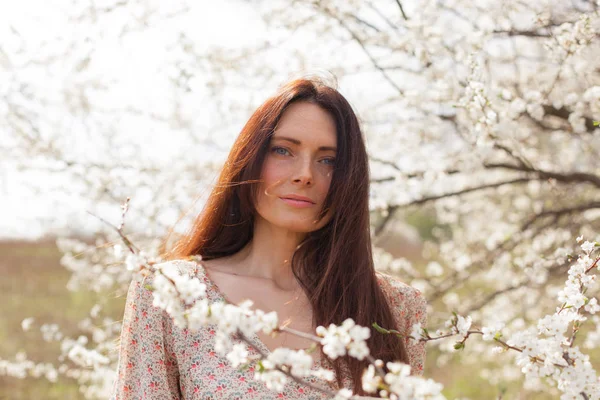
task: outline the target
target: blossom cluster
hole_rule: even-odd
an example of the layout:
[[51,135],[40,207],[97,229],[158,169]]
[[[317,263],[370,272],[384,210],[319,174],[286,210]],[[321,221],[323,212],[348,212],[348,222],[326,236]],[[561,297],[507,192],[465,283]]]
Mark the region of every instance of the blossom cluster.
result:
[[[454,349],[463,349],[466,339],[472,334],[481,334],[484,341],[495,341],[499,343],[498,351],[515,351],[515,363],[525,375],[527,383],[536,382],[543,378],[548,378],[556,382],[556,386],[562,393],[561,400],[579,398],[583,393],[585,398],[600,398],[600,385],[596,372],[591,364],[589,355],[584,354],[575,343],[576,335],[581,326],[588,318],[584,313],[594,316],[600,309],[596,298],[590,298],[586,295],[590,289],[596,287],[597,275],[593,270],[600,268],[600,257],[592,258],[592,254],[599,245],[594,242],[586,241],[579,246],[583,252],[569,268],[568,277],[562,290],[558,291],[557,298],[561,305],[554,314],[546,315],[538,320],[537,327],[531,327],[511,333],[505,341],[500,340],[505,323],[497,322],[479,329],[472,329],[472,316],[465,317],[456,314],[444,324],[448,330],[436,330],[434,338],[419,324],[414,324],[409,337],[414,341],[428,341],[458,336]],[[371,377],[369,388],[374,389],[381,382],[379,377]],[[581,242],[583,238],[578,236],[577,241]]]
[[303,350],[296,351],[285,348],[277,348],[268,355],[266,359],[261,361],[259,365],[259,370],[255,372],[255,379],[265,382],[266,386],[271,389],[282,391],[284,386],[290,378],[284,373],[289,371],[290,375],[295,377],[304,378],[311,376],[316,376],[329,381],[333,380],[334,376],[332,371],[320,368],[316,371],[312,371],[312,357]]
[[[376,366],[380,367],[383,364],[381,360],[376,360],[375,365],[370,365],[364,373],[362,377],[362,385],[364,390],[368,393],[378,393],[382,397],[397,400],[425,399],[436,400],[446,399],[441,393],[443,386],[430,379],[425,380],[410,375],[411,366],[398,362],[388,362],[386,365],[389,371],[382,377],[376,373]],[[385,385],[386,389],[381,389],[383,382]]]
[[365,341],[370,337],[370,332],[369,328],[356,325],[352,319],[346,319],[340,327],[332,324],[327,328],[320,326],[316,329],[317,335],[322,337],[321,342],[323,346],[323,350],[331,359],[335,359],[339,357],[347,354],[360,360],[369,355],[369,349]]
[[[569,268],[568,275],[564,288],[558,293],[557,299],[562,305],[556,309],[554,314],[545,316],[538,321],[537,331],[533,328],[513,334],[506,344],[523,349],[516,357],[516,363],[521,367],[527,378],[534,379],[545,377],[550,378],[556,382],[558,389],[563,392],[561,399],[574,398],[585,392],[588,398],[600,398],[600,386],[596,372],[590,362],[589,356],[582,353],[578,346],[574,345],[576,334],[582,323],[588,319],[582,312],[592,315],[600,311],[596,298],[589,299],[586,295],[589,289],[595,286],[597,274],[589,274],[598,263],[598,259],[593,260],[590,256],[595,246],[593,242],[586,241],[580,246],[584,253],[578,257],[575,263]],[[567,335],[569,328],[571,335]]]

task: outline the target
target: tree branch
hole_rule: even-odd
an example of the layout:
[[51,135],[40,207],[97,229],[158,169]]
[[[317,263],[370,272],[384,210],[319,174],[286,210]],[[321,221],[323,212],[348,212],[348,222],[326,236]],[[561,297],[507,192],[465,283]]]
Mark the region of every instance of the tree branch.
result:
[[388,213],[379,225],[375,227],[374,232],[375,236],[379,235],[392,218],[396,211],[401,208],[406,208],[414,205],[418,205],[448,197],[459,196],[468,193],[486,189],[493,188],[509,184],[515,184],[528,182],[534,179],[526,177],[506,181],[483,185],[471,188],[467,188],[457,191],[434,196],[424,197],[405,204],[391,206],[387,208]]
[[[288,371],[283,370],[280,366],[275,366],[275,369],[281,372],[296,382],[302,385],[306,385],[315,390],[327,395],[332,398],[336,396],[336,393],[323,387],[314,384],[310,382],[304,380],[293,375]],[[239,338],[251,347],[258,352],[262,359],[267,359],[267,355],[257,346],[250,340],[240,331],[238,330],[236,334]]]
[[509,36],[513,36],[536,37],[541,37],[548,38],[552,36],[548,33],[543,33],[538,31],[520,30],[495,30],[491,33],[499,34],[503,34]]
[[531,178],[523,177],[506,181],[496,182],[497,183],[486,184],[470,188],[466,188],[455,192],[451,192],[443,194],[426,197],[416,200],[406,204],[394,206],[403,208],[408,207],[413,205],[417,205],[432,201],[438,200],[444,198],[458,196],[468,193],[493,188],[499,187],[504,185],[521,183],[525,183],[534,180]]
[[396,0],[396,2],[400,10],[402,15],[405,20],[408,20],[408,18],[406,14],[400,1],[401,0]]
[[380,224],[374,228],[374,232],[375,236],[379,235],[392,218],[396,211],[401,208],[406,208],[414,205],[418,205],[448,197],[459,196],[468,193],[486,189],[493,188],[509,184],[515,184],[528,182],[534,179],[525,177],[506,181],[483,185],[471,188],[468,188],[453,192],[432,196],[426,197],[404,204],[391,206],[387,208],[388,213]]
[[524,231],[528,229],[534,223],[539,219],[548,216],[553,216],[557,219],[564,215],[596,208],[600,208],[600,201],[593,201],[593,202],[572,207],[568,207],[559,209],[543,211],[537,214],[532,217],[522,226],[521,230]]
[[515,165],[504,163],[484,163],[484,167],[490,169],[495,169],[499,168],[532,173],[537,174],[539,178],[546,179],[554,179],[560,182],[567,183],[590,183],[600,189],[600,177],[593,174],[580,172],[564,173],[545,171],[537,168],[520,165]]
[[404,91],[397,85],[387,73],[385,69],[381,67],[377,61],[366,47],[364,43],[352,29],[339,17],[326,7],[320,8],[325,14],[334,19],[346,30],[359,45],[362,49],[365,54],[369,59],[375,68],[380,71],[385,79],[397,90],[399,94],[403,95]]
[[[545,115],[551,115],[568,121],[569,115],[572,113],[564,106],[558,109],[550,105],[544,105],[543,107]],[[584,116],[586,129],[589,132],[593,132],[596,128],[594,125],[594,119]]]

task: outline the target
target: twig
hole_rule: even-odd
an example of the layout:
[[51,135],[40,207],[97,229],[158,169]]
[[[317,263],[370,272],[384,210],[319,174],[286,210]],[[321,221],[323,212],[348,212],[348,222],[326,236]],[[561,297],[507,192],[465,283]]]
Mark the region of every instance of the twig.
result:
[[544,217],[549,216],[553,216],[557,219],[562,216],[568,214],[575,212],[583,211],[596,208],[600,208],[600,201],[595,201],[593,202],[572,207],[568,207],[559,209],[551,210],[544,211],[537,214],[532,217],[523,225],[521,229],[522,231],[526,230],[537,220]]
[[406,20],[408,20],[408,18],[406,14],[400,1],[401,0],[396,0],[397,5],[398,3],[398,7],[399,7],[403,17]]
[[[293,375],[288,371],[284,370],[279,366],[275,366],[275,369],[283,373],[299,384],[305,384],[313,389],[325,394],[331,397],[335,397],[336,393],[330,390],[320,386],[304,380]],[[236,334],[239,338],[259,353],[262,359],[267,359],[267,355],[257,346],[245,336],[242,332],[238,330]]]
[[384,68],[381,67],[377,61],[369,51],[364,43],[357,35],[345,22],[326,7],[320,8],[325,14],[334,19],[346,30],[359,45],[365,54],[369,59],[375,68],[380,71],[385,79],[397,90],[400,95],[404,95],[404,92],[392,79],[387,73]]
[[97,218],[106,224],[114,229],[119,235],[125,244],[133,254],[138,254],[139,250],[123,233],[124,219],[126,213],[128,209],[127,205],[131,199],[128,197],[123,205],[123,210],[122,219],[119,228],[115,226],[101,217],[94,214],[89,211],[85,211],[89,214]]

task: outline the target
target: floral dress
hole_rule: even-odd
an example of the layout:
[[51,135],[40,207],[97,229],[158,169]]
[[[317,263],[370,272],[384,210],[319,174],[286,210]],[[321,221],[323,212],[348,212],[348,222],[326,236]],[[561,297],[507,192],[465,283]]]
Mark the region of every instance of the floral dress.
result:
[[[142,284],[134,280],[130,285],[127,297],[121,332],[117,377],[113,386],[111,400],[146,400],[181,399],[191,400],[220,399],[295,399],[308,400],[328,398],[325,394],[308,386],[289,381],[281,392],[270,390],[261,382],[254,380],[254,369],[239,370],[231,366],[226,358],[215,351],[214,345],[215,325],[207,325],[196,331],[178,327],[166,312],[153,306],[153,293],[143,285],[149,284],[148,280]],[[389,276],[378,272],[378,279],[384,293],[389,300],[400,331],[409,334],[413,323],[420,322],[423,327],[426,323],[426,302],[419,291]],[[173,260],[181,274],[185,273],[197,277],[206,284],[206,296],[211,301],[224,301],[225,297],[207,275],[201,264],[194,261],[182,260]],[[425,356],[424,343],[412,344],[407,338],[405,343],[414,375],[422,375]],[[334,384],[317,377],[305,378],[313,384],[335,391]],[[271,353],[255,334],[250,340],[265,354]],[[248,356],[256,356],[259,352],[247,345]],[[346,375],[343,379],[345,387],[352,388],[350,379]],[[314,371],[322,366],[319,360],[313,366]]]

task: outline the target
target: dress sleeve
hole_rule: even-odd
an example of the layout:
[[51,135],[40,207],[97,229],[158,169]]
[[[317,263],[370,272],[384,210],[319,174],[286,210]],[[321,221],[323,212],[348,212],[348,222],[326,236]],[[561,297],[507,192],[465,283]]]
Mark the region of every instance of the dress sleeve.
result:
[[413,324],[420,323],[421,327],[425,328],[427,323],[427,302],[420,291],[390,276],[382,274],[387,284],[384,290],[387,294],[399,330],[405,337],[404,344],[408,354],[411,367],[411,374],[421,376],[423,373],[426,355],[425,342],[414,342],[409,337]]
[[[427,303],[421,292],[416,289],[412,288],[405,297],[407,311],[405,330],[407,336],[411,334],[412,326],[419,322],[422,328],[426,328],[427,320]],[[426,342],[415,342],[406,337],[405,341],[405,345],[409,356],[412,374],[421,376],[423,373],[426,354],[425,346]]]
[[167,399],[178,400],[182,398],[179,386],[179,374],[176,356],[173,347],[174,338],[173,333],[174,324],[170,316],[163,310],[153,306],[153,293],[144,286],[150,283],[147,278],[145,282],[132,281],[128,290],[121,332],[117,373],[117,377],[114,383],[111,400],[130,400],[145,399],[150,400]]

